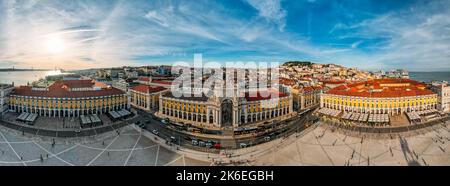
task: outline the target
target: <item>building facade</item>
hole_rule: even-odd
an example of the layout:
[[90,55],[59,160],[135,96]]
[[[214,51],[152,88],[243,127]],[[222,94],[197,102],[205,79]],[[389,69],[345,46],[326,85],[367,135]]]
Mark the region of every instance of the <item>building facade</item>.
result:
[[426,88],[426,85],[413,80],[403,79],[381,79],[339,86],[320,95],[320,107],[349,112],[360,113],[383,114],[388,114],[392,115],[407,112],[420,111],[436,109],[437,103],[437,95],[430,90]]
[[148,111],[153,110],[157,110],[159,107],[159,98],[161,94],[167,92],[168,89],[163,87],[157,86],[142,85],[138,85],[138,86],[131,87],[129,90],[130,102],[131,105],[136,107]]
[[224,127],[236,127],[247,124],[261,122],[282,117],[289,117],[293,115],[292,100],[292,96],[272,89],[266,91],[248,92],[237,93],[235,89],[233,95],[234,96],[220,97],[216,91],[209,97],[203,94],[199,95],[186,95],[176,96],[171,92],[165,94],[160,97],[160,105],[158,115],[163,118],[167,118],[172,121],[187,123],[203,126]]
[[440,111],[445,112],[450,112],[450,87],[447,82],[442,82],[440,83],[433,83],[432,87],[433,93],[434,91],[437,95],[438,96],[437,107]]
[[299,88],[294,88],[291,90],[293,97],[294,110],[295,109],[299,109],[301,110],[309,108],[316,106],[320,104],[320,96],[323,90],[323,87],[319,86],[308,86]]
[[77,117],[81,115],[96,114],[100,114],[125,109],[129,109],[129,101],[126,93],[116,88],[91,80],[69,80],[67,81],[57,81],[48,87],[42,88],[27,86],[16,87],[9,97],[9,111],[20,113],[24,112],[38,114],[39,116],[60,117]]
[[8,110],[9,98],[8,98],[10,93],[13,91],[14,87],[13,85],[5,84],[0,84],[0,115],[2,115]]

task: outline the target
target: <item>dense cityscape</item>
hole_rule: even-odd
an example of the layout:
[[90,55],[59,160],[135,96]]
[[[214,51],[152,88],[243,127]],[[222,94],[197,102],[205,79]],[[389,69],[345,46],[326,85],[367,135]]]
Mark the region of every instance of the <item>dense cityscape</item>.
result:
[[[327,181],[350,183],[363,183],[354,179],[361,178],[366,181],[390,182],[385,178],[398,178],[402,180],[440,180],[447,171],[434,172],[428,169],[411,173],[407,170],[379,170],[368,166],[450,166],[450,36],[450,1],[314,0],[171,0],[167,1],[125,0],[92,1],[78,0],[26,1],[4,0],[0,2],[0,170],[34,181],[52,177],[85,181],[85,177],[107,180],[131,180],[162,181],[166,184],[249,183],[303,183],[302,179],[317,182]],[[48,167],[90,166],[145,166],[143,170],[106,171],[90,168],[52,173],[42,168]],[[367,166],[364,170],[347,168],[336,170],[334,166]],[[317,170],[297,166],[324,166]],[[37,165],[38,169],[23,168]],[[328,173],[326,166],[333,166]]]
[[[352,133],[370,129],[369,135],[378,134],[378,137],[400,133],[423,129],[447,121],[450,105],[450,89],[447,82],[421,82],[409,79],[407,70],[394,70],[386,73],[365,71],[333,64],[319,64],[310,62],[290,61],[278,67],[263,69],[220,68],[195,76],[193,72],[204,72],[205,70],[188,67],[178,68],[165,66],[122,67],[118,68],[96,69],[62,72],[47,76],[25,85],[1,84],[2,126],[20,131],[25,135],[36,135],[45,137],[66,139],[79,138],[114,132],[118,134],[122,127],[132,126],[139,131],[145,131],[159,141],[176,148],[171,150],[188,149],[199,153],[185,153],[187,157],[216,164],[240,164],[244,161],[235,159],[247,155],[239,150],[271,143],[281,138],[283,139],[317,125],[326,124]],[[244,81],[237,81],[243,77],[237,77],[238,71],[243,72]],[[235,156],[224,152],[235,149]],[[193,82],[200,82],[201,86],[194,86]],[[206,159],[198,154],[208,155]]]

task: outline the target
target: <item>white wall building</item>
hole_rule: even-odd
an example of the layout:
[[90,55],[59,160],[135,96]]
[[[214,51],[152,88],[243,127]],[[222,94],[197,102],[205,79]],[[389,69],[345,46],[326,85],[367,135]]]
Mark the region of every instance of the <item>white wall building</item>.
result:
[[8,109],[8,104],[9,100],[8,99],[8,95],[13,91],[14,87],[13,85],[5,84],[0,84],[0,115],[3,115]]
[[435,83],[431,84],[433,85],[431,89],[438,95],[437,108],[441,111],[446,112],[450,112],[450,87],[448,83],[449,82],[440,82],[439,83]]

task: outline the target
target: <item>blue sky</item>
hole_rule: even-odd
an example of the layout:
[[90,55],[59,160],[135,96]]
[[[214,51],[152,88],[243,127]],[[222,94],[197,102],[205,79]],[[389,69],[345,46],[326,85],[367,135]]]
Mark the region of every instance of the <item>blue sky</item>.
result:
[[2,0],[0,4],[0,67],[41,67],[84,68],[129,65],[145,65],[168,64],[181,61],[192,62],[194,53],[203,53],[203,60],[222,63],[226,62],[271,61],[306,60],[322,63],[333,63],[370,70],[404,68],[413,71],[427,71],[450,70],[450,1],[440,0],[431,1],[411,0],[235,0],[156,1],[132,0],[115,1],[111,0],[65,0],[28,0],[24,1]]

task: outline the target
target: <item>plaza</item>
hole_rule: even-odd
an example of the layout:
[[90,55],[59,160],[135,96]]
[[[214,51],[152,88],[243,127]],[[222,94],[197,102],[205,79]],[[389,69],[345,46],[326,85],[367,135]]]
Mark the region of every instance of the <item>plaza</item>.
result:
[[[308,166],[323,165],[356,166],[365,166],[396,165],[401,166],[414,165],[418,166],[437,165],[450,165],[450,121],[445,124],[414,131],[413,135],[399,134],[389,139],[385,138],[379,139],[363,136],[349,136],[328,124],[320,123],[301,132],[282,139],[278,139],[271,142],[240,150],[242,155],[234,158],[234,162],[240,162],[232,165],[304,165]],[[19,132],[0,126],[0,166],[12,166],[16,165],[23,166],[43,166],[47,165],[60,166],[74,165],[79,166],[156,166],[188,165],[201,166],[213,165],[214,159],[206,158],[202,161],[197,158],[189,158],[185,151],[178,153],[173,149],[161,144],[162,140],[154,141],[148,135],[144,135],[133,127],[129,126],[120,129],[120,136],[113,132],[90,137],[71,139],[57,139],[53,146],[53,138],[28,135],[24,136]]]
[[392,134],[396,137],[389,139],[378,139],[361,136],[357,137],[348,136],[340,132],[326,124],[321,124],[307,132],[300,135],[298,137],[292,136],[288,139],[286,145],[274,145],[269,152],[257,158],[251,165],[276,165],[295,166],[299,165],[308,166],[326,165],[333,166],[423,166],[433,165],[435,166],[446,165],[450,165],[450,122],[447,122],[445,127],[429,128],[419,131],[415,135],[407,136]]
[[56,139],[53,145],[53,138],[46,138],[26,135],[24,136],[19,132],[2,127],[0,127],[0,166],[162,166],[209,165],[209,163],[191,159],[173,152],[162,147],[158,144],[143,136],[138,132],[129,127],[122,128],[119,136],[114,132],[107,133],[93,137],[66,140],[62,139]]

